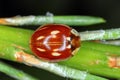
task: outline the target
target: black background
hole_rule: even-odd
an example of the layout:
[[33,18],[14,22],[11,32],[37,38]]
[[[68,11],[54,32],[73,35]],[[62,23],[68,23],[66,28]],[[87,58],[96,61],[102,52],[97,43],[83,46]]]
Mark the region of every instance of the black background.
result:
[[[55,15],[84,15],[97,16],[102,17],[107,20],[107,23],[103,24],[105,25],[100,25],[103,27],[99,27],[99,29],[104,28],[111,28],[120,27],[120,0],[0,0],[0,17],[10,17],[18,15],[26,16],[27,15],[44,15],[47,13],[45,12],[50,12],[54,14]],[[37,70],[36,68],[30,68],[26,66],[20,64],[8,62],[10,64],[18,68],[23,70],[24,71],[27,67],[28,69],[29,70],[25,72],[30,72],[32,70],[36,71],[34,75],[42,77],[39,79],[44,80],[63,80],[63,78],[53,75],[45,71],[41,70]],[[5,77],[7,78],[4,78],[4,76],[5,74],[0,73],[0,78],[5,79],[5,80],[10,77],[6,76]],[[38,75],[39,71],[41,72],[40,75],[39,73]],[[66,77],[65,80],[68,80]],[[11,80],[13,80],[12,78]]]
[[105,18],[107,20],[107,24],[110,24],[107,26],[118,27],[120,26],[119,22],[120,18],[120,0],[0,0],[0,17],[9,17],[17,15],[45,15],[45,13],[49,11],[50,12],[54,14],[55,15],[84,15],[99,16]]

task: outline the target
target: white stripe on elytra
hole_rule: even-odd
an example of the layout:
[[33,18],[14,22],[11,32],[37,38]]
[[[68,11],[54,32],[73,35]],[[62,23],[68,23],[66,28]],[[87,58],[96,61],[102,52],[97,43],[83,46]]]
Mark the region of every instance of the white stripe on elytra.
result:
[[37,50],[41,52],[45,52],[46,50],[41,48],[37,48]]

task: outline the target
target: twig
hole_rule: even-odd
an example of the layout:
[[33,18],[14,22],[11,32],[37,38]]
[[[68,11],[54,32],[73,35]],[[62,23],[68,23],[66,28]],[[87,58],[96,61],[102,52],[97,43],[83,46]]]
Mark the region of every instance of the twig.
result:
[[112,39],[116,39],[120,38],[120,28],[118,28],[114,29],[102,30],[90,31],[80,32],[81,40],[105,40]]
[[77,26],[77,25],[81,26],[82,24],[82,26],[96,24],[103,23],[106,21],[104,19],[99,17],[85,16],[22,16],[24,17],[20,16],[15,16],[17,17],[5,18],[0,18],[0,24],[7,25],[40,25],[48,23],[57,23],[61,24],[72,25]]

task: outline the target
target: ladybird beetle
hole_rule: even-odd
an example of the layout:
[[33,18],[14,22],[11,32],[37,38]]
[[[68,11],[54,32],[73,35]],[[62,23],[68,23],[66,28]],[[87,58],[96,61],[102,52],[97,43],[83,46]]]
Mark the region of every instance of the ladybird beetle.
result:
[[76,30],[66,25],[60,24],[45,24],[47,25],[43,25],[38,28],[33,34],[30,41],[30,47],[33,53],[38,57],[43,60],[50,62],[56,62],[67,59],[68,58],[75,54],[79,49],[80,45],[80,38]]

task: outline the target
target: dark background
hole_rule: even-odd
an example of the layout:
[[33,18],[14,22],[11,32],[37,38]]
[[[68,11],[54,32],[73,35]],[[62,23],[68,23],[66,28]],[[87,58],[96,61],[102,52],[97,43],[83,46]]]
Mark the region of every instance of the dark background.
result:
[[120,18],[120,0],[0,0],[0,17],[9,17],[17,15],[45,15],[45,13],[49,11],[50,12],[54,14],[55,15],[84,15],[99,16],[105,18],[107,20],[107,24],[109,24],[108,26],[116,27],[120,26],[119,22]]
[[[100,29],[103,28],[111,28],[120,27],[120,0],[0,0],[0,17],[10,17],[18,15],[26,16],[27,15],[44,15],[47,13],[45,12],[50,12],[54,14],[55,15],[84,15],[97,16],[105,18],[107,21],[108,22],[103,25],[101,25]],[[48,75],[51,79],[52,80],[56,80],[58,77],[58,76],[55,76],[43,71],[42,70],[43,75],[48,74]],[[46,80],[48,79],[43,76],[41,76],[41,78],[42,80]],[[26,68],[31,69],[27,71],[29,72],[32,69],[23,65],[22,65],[23,66]],[[20,69],[23,68],[19,66],[22,66],[18,64],[17,65]],[[59,80],[63,80],[63,78],[61,78],[59,77]],[[15,65],[16,63],[12,63],[12,65]],[[3,75],[5,74],[1,74],[0,77]],[[64,79],[66,80],[68,80],[69,79]],[[35,71],[39,72],[36,70],[35,70]]]

